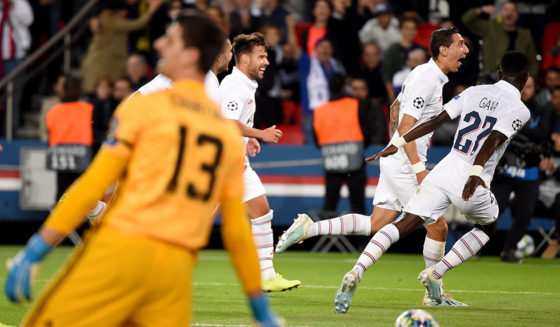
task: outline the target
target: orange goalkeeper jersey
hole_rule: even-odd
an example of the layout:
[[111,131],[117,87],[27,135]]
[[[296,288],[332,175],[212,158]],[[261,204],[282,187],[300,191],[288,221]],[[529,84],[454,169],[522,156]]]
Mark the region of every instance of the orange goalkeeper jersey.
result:
[[239,131],[234,123],[222,117],[219,108],[207,97],[201,82],[183,81],[175,84],[172,89],[144,96],[134,97],[120,105],[114,115],[109,136],[104,148],[117,155],[129,158],[127,167],[117,195],[104,218],[104,225],[124,232],[144,235],[195,250],[206,245],[213,222],[212,216],[217,204],[229,198],[241,198],[243,193],[243,149]]

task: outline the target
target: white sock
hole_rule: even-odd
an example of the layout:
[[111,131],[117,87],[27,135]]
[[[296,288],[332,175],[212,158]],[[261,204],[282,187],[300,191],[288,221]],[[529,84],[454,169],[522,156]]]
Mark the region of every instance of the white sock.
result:
[[379,230],[372,238],[360,256],[353,269],[358,269],[359,279],[361,279],[365,270],[375,263],[388,249],[391,245],[399,240],[399,232],[397,228],[394,224],[388,224]]
[[442,260],[435,265],[434,270],[434,276],[439,279],[449,270],[461,264],[476,254],[489,240],[489,236],[481,230],[475,227],[469,232],[464,235],[456,242],[451,250],[445,256]]
[[371,233],[371,217],[359,214],[347,214],[342,216],[326,220],[323,220],[316,222],[308,227],[306,234],[308,238],[320,235],[360,235],[369,236]]
[[263,216],[251,220],[252,232],[259,260],[261,271],[262,280],[270,279],[276,275],[273,265],[273,231],[271,227],[271,223],[273,216],[273,210]]
[[442,260],[445,254],[445,246],[446,242],[442,242],[431,239],[426,236],[423,248],[423,255],[425,262],[426,269],[434,265],[441,260]]

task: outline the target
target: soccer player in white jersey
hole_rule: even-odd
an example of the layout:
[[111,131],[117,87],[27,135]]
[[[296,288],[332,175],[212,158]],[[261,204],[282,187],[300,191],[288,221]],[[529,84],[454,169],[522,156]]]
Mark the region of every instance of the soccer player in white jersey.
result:
[[[219,82],[217,76],[217,74],[227,71],[229,63],[232,57],[232,48],[231,41],[227,37],[224,46],[215,61],[213,65],[206,75],[204,83],[207,95],[219,105],[220,101],[219,90]],[[150,81],[138,89],[131,97],[137,94],[145,95],[171,88],[173,84],[173,81],[165,75],[159,74]],[[107,208],[107,204],[103,201],[98,201],[95,207],[88,212],[87,217],[92,222],[101,217]],[[249,146],[248,151],[255,152],[254,148]]]
[[[229,63],[232,57],[232,48],[231,41],[227,37],[224,46],[215,61],[213,65],[206,75],[204,83],[206,92],[210,98],[220,105],[219,82],[217,76],[219,74],[227,71]],[[171,88],[173,81],[164,75],[158,74],[155,78],[138,89],[137,93],[144,95],[160,91],[166,89]]]
[[[253,128],[253,119],[255,111],[255,92],[258,86],[257,81],[262,79],[265,70],[268,65],[266,46],[263,35],[259,33],[237,35],[233,43],[233,49],[236,65],[233,69],[232,73],[224,78],[220,86],[222,115],[227,118],[237,121],[246,142],[252,139],[258,139],[271,143],[277,143],[283,134],[273,126],[262,130]],[[266,291],[281,291],[294,288],[302,283],[298,280],[287,280],[275,271],[273,264],[274,243],[271,222],[273,218],[273,212],[270,207],[261,181],[247,160],[245,163],[244,180],[245,191],[243,200],[246,204],[251,221],[253,236],[259,258],[263,283],[262,287]]]
[[396,153],[400,147],[424,135],[432,132],[445,122],[460,116],[460,121],[451,151],[432,171],[423,181],[404,209],[403,218],[380,229],[372,238],[375,248],[370,252],[368,260],[377,261],[390,246],[422,224],[431,224],[438,220],[447,207],[452,204],[460,210],[467,218],[475,223],[474,228],[460,238],[442,260],[421,272],[418,278],[436,302],[442,302],[441,291],[441,279],[447,271],[461,264],[476,254],[489,240],[496,228],[499,210],[497,202],[489,188],[496,167],[510,141],[530,118],[530,112],[521,100],[520,92],[528,79],[528,59],[523,53],[516,51],[505,52],[501,59],[499,74],[500,80],[495,84],[470,87],[447,104],[443,112],[433,119],[414,128],[403,136],[397,138],[385,149],[370,159],[385,157]]
[[[384,159],[380,163],[380,178],[373,202],[374,210],[371,216],[356,214],[349,214],[339,217],[314,223],[307,215],[300,215],[279,240],[275,251],[281,252],[293,244],[301,242],[306,238],[322,235],[371,235],[387,224],[392,222],[407,203],[417,187],[428,173],[425,166],[427,148],[429,147],[431,135],[427,135],[399,150],[398,154],[393,157]],[[427,63],[417,66],[408,76],[397,99],[391,106],[391,115],[392,131],[396,132],[394,138],[404,134],[414,126],[438,114],[442,109],[442,87],[448,80],[446,73],[457,71],[461,65],[460,59],[464,58],[468,52],[463,39],[456,29],[439,29],[432,34],[430,45],[433,57]],[[434,224],[426,226],[427,232],[423,250],[426,267],[433,265],[445,255],[445,243],[447,232],[447,225],[443,219]],[[353,293],[369,264],[359,259],[358,264],[359,269],[350,271],[345,277],[339,291],[344,289],[343,296],[347,297],[347,293]],[[447,300],[443,305],[463,305],[446,294]],[[423,304],[428,305],[438,305],[426,295]],[[336,308],[341,313],[346,312],[348,308]],[[364,253],[368,253],[367,246]]]

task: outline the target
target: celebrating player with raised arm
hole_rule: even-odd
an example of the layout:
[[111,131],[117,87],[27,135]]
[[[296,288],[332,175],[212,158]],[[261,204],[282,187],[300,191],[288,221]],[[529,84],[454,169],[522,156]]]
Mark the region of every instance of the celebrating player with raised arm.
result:
[[217,106],[205,93],[202,81],[224,42],[224,33],[208,18],[193,14],[184,14],[179,17],[154,44],[160,56],[162,73],[172,78],[174,84],[171,89],[141,97],[134,97],[120,105],[112,120],[111,134],[88,169],[71,187],[64,200],[58,204],[40,230],[14,259],[5,284],[5,292],[11,301],[18,302],[31,298],[31,267],[41,261],[55,245],[80,223],[87,210],[102,196],[108,186],[121,178],[118,193],[101,221],[76,251],[66,266],[49,285],[27,315],[21,326],[189,326],[191,319],[191,280],[198,250],[207,244],[213,221],[213,212],[219,202],[222,209],[222,237],[248,297],[255,319],[264,326],[278,326],[277,319],[270,309],[262,289],[256,252],[242,202],[243,147],[237,126],[222,116]]
[[[222,115],[227,118],[235,120],[247,142],[254,138],[273,143],[277,143],[283,133],[273,126],[263,130],[253,128],[253,119],[256,108],[255,101],[255,92],[258,86],[257,81],[262,79],[265,70],[269,63],[267,59],[266,44],[261,33],[239,34],[233,41],[233,51],[236,63],[232,73],[224,78],[220,86]],[[263,282],[263,290],[268,291],[282,291],[294,288],[302,283],[298,280],[287,280],[275,271],[273,264],[274,243],[271,222],[273,218],[273,212],[270,208],[262,183],[246,159],[243,177],[245,189],[243,200],[246,204],[251,221],[253,235],[258,254]]]
[[418,126],[403,136],[393,140],[390,146],[371,158],[375,159],[395,154],[399,148],[423,135],[432,132],[445,122],[460,116],[460,121],[451,151],[432,171],[423,181],[404,209],[404,217],[395,223],[387,225],[374,235],[372,241],[378,246],[370,253],[372,260],[377,261],[390,246],[422,224],[431,224],[437,221],[451,203],[458,208],[467,218],[475,223],[475,227],[460,238],[442,260],[421,272],[418,278],[436,302],[442,303],[441,279],[446,272],[464,262],[476,254],[488,241],[496,229],[499,210],[497,202],[489,188],[496,167],[509,142],[530,118],[530,112],[521,100],[520,92],[528,79],[527,57],[520,52],[512,51],[502,55],[499,73],[500,81],[494,84],[470,87],[445,105],[445,110],[433,119]]
[[[425,166],[427,148],[429,147],[431,134],[407,145],[397,155],[380,161],[380,178],[373,202],[374,210],[371,217],[358,214],[349,214],[339,217],[314,223],[307,215],[301,215],[279,240],[275,251],[282,252],[293,244],[300,242],[307,238],[319,235],[337,235],[341,234],[362,235],[371,235],[387,224],[392,222],[406,204],[417,187],[428,173]],[[464,58],[468,52],[463,39],[456,29],[441,29],[432,33],[430,46],[433,58],[427,63],[417,67],[407,76],[397,100],[391,105],[391,122],[396,131],[394,138],[398,138],[416,125],[438,114],[442,109],[442,87],[448,80],[446,73],[457,71],[461,65],[460,59]],[[372,263],[367,256],[373,244],[369,243],[353,269],[346,274],[336,296],[338,302],[344,302],[346,306],[335,305],[337,312],[343,313],[347,311],[354,292],[365,271]],[[426,267],[433,265],[442,258],[445,252],[445,243],[447,232],[447,226],[443,218],[438,223],[426,226],[427,232],[423,251]],[[446,294],[447,300],[443,305],[463,305]],[[423,300],[424,305],[438,305],[426,295]]]

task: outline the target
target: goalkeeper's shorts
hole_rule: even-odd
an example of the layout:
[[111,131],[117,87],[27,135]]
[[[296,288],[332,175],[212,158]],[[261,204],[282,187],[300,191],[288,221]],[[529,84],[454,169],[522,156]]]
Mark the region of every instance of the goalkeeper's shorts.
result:
[[86,239],[83,244],[76,248],[72,257],[54,279],[49,283],[27,315],[21,326],[54,326],[58,327],[101,326],[167,326],[172,327],[189,325],[191,313],[191,278],[196,259],[196,254],[185,249],[145,237],[125,234],[103,227],[100,231],[91,233]]

